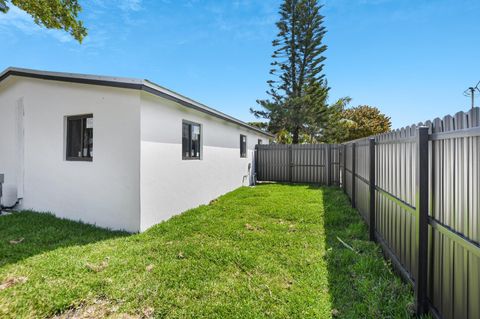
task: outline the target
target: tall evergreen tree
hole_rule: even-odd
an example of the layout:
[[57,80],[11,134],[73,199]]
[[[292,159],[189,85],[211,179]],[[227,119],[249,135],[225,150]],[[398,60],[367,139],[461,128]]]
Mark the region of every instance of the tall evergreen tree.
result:
[[266,93],[271,97],[266,100],[258,100],[257,103],[264,109],[260,110],[251,110],[255,116],[265,118],[270,121],[269,130],[275,133],[285,130],[291,133],[293,144],[299,143],[299,137],[303,134],[312,135],[315,127],[318,131],[323,115],[327,109],[326,103],[328,94],[328,88],[323,70],[325,58],[323,54],[327,48],[322,42],[326,30],[323,24],[324,18],[320,13],[321,6],[317,0],[284,0],[280,8],[280,19],[276,24],[279,31],[277,37],[272,43],[275,49],[273,55],[272,68],[270,72],[274,79],[268,81],[269,89]]

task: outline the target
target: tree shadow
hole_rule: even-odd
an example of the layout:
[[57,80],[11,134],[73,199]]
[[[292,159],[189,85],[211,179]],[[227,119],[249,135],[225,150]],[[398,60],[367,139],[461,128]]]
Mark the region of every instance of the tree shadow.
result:
[[413,314],[413,292],[411,287],[395,275],[389,262],[384,259],[379,246],[368,239],[368,228],[357,211],[352,208],[346,195],[338,188],[323,188],[324,218],[326,253],[325,257],[328,271],[329,291],[331,299],[333,317],[338,318],[411,318]]
[[121,231],[113,231],[97,227],[89,224],[58,218],[51,214],[45,213],[39,213],[28,211],[24,211],[0,216],[0,267],[17,262],[26,258],[63,247],[84,245],[113,238],[129,236],[129,233]]

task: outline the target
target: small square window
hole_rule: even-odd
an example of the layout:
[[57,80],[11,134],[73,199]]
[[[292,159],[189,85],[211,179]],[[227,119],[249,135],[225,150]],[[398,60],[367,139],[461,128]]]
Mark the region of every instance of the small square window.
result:
[[240,157],[245,158],[247,157],[247,137],[244,135],[240,135]]
[[182,126],[182,159],[201,159],[201,128],[200,124],[193,123],[185,121],[183,121]]
[[71,116],[66,117],[66,161],[93,161],[93,117],[92,113],[87,115]]
[[258,139],[258,144],[260,144],[258,145],[263,144],[263,140],[262,139]]

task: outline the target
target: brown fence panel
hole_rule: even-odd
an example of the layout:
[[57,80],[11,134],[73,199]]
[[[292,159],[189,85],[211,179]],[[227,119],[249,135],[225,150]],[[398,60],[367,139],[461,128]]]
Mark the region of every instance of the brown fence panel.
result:
[[353,156],[353,144],[347,144],[345,150],[346,150],[345,159],[345,190],[350,199],[351,198],[353,197],[353,185],[352,170],[353,164],[352,166]]
[[325,185],[340,185],[369,226],[370,238],[377,241],[400,274],[415,287],[417,313],[421,314],[428,308],[436,318],[480,319],[480,111],[478,107],[466,113],[460,112],[454,115],[410,126],[370,138],[362,139],[339,145],[316,144],[312,145],[258,145],[256,149],[256,172],[258,180],[287,182],[310,183]]
[[256,178],[260,181],[271,181],[286,182],[290,181],[289,168],[290,163],[289,154],[289,145],[274,144],[269,145],[257,145],[256,152]]
[[268,145],[256,145],[256,177],[258,181],[271,181],[301,183],[311,183],[325,185],[339,185],[340,181],[340,158],[338,145],[320,144],[301,144],[293,145],[272,144]]
[[[345,174],[341,185],[363,218],[368,221],[373,208],[373,215],[375,237],[397,270],[415,286],[417,297],[427,294],[428,307],[436,318],[480,318],[480,108],[475,108],[467,113],[461,112],[425,123],[429,141],[425,137],[423,149],[427,154],[423,171],[427,171],[428,175],[423,174],[428,186],[417,189],[419,173],[417,132],[422,123],[376,136],[374,150],[375,183],[367,187],[370,176],[368,163],[372,161],[367,151],[366,140],[359,140],[347,143],[342,148],[340,172]],[[427,227],[419,232],[418,224],[420,213],[417,206],[418,197],[425,198],[428,206]],[[424,243],[428,243],[428,254],[422,255],[421,248]],[[418,282],[426,282],[426,291],[419,291]],[[373,189],[375,205],[368,204]],[[421,307],[417,299],[417,310],[421,311]],[[426,239],[419,242],[418,235]],[[423,267],[428,261],[428,267]]]
[[340,185],[340,180],[341,156],[340,152],[341,154],[342,145],[331,145],[331,169],[330,171],[332,184],[336,185]]
[[414,231],[415,223],[415,195],[416,191],[415,178],[416,156],[415,142],[416,126],[412,126],[380,136],[376,139],[376,199],[377,203],[376,208],[377,232],[387,247],[393,252],[412,280],[416,277],[416,254],[414,253],[416,244],[416,236]]
[[[430,268],[429,279],[431,283],[429,290],[429,297],[435,310],[445,318],[480,318],[480,251],[478,243],[480,243],[479,202],[479,185],[480,181],[479,170],[479,147],[480,143],[479,135],[471,131],[480,126],[479,117],[479,109],[475,108],[468,113],[460,112],[453,116],[446,116],[442,119],[435,119],[432,124],[431,149],[432,156],[430,186],[430,221]],[[447,132],[456,133],[455,135],[441,135]]]
[[355,174],[355,206],[359,211],[366,222],[368,223],[369,217],[369,206],[370,202],[369,193],[369,165],[370,161],[369,146],[369,139],[363,139],[355,142]]

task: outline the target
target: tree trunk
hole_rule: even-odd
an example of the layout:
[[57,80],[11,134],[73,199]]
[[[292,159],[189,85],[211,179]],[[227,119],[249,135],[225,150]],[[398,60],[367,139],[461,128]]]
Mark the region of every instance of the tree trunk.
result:
[[298,144],[299,142],[299,129],[297,128],[295,128],[292,133],[292,144]]

